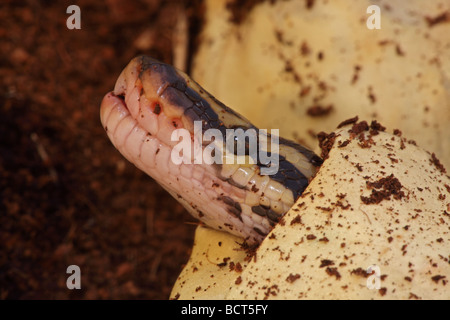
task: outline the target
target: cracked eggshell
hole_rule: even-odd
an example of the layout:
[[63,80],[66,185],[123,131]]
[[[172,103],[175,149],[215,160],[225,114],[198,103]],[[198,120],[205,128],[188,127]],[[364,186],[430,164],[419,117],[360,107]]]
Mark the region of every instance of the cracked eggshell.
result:
[[247,264],[245,261],[246,253],[240,248],[241,239],[230,234],[212,229],[207,227],[199,226],[196,231],[193,248],[189,261],[180,274],[171,292],[170,299],[188,300],[195,299],[223,299],[240,272]]
[[[231,22],[232,12],[227,7],[227,0],[210,0],[206,3],[206,14],[199,47],[194,59],[192,77],[223,102],[238,111],[260,128],[279,128],[281,136],[299,141],[311,147],[316,147],[315,134],[321,131],[331,132],[339,121],[358,115],[364,119],[376,119],[389,128],[400,128],[408,138],[413,139],[437,155],[446,166],[450,167],[450,39],[450,24],[444,14],[450,10],[450,2],[411,0],[406,4],[401,0],[359,1],[336,0],[332,1],[262,1],[254,5],[239,24]],[[369,29],[366,22],[373,13],[367,13],[368,7],[375,4],[380,8],[381,29]]]
[[[199,264],[219,263],[222,259],[236,253],[235,237],[215,231],[225,245],[225,238],[230,237],[230,247],[222,245],[220,255],[214,259],[204,257],[211,254],[217,240],[213,240],[206,233],[197,235],[192,257],[177,284],[184,292],[179,296],[191,299],[208,297],[208,293],[194,290],[199,286],[203,288],[211,276],[215,278],[213,298],[238,299],[450,299],[449,281],[450,277],[450,179],[433,155],[400,137],[383,132],[367,131],[357,134],[349,132],[351,125],[335,131],[334,143],[330,138],[328,157],[302,196],[259,246],[255,256],[240,274],[213,267],[203,274],[186,272]],[[235,263],[244,259],[244,254],[232,258]]]
[[241,275],[241,283],[231,289],[226,298],[233,299],[444,299],[450,299],[449,281],[450,277],[450,178],[443,173],[431,154],[399,137],[381,131],[374,135],[365,130],[362,136],[349,133],[349,126],[337,131],[333,146],[325,162],[302,196],[263,242],[257,251],[257,260],[248,265]]

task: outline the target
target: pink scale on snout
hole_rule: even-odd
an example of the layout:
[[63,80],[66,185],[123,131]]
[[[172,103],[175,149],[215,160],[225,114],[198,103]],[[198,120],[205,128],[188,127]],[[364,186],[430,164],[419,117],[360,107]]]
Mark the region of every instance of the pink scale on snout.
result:
[[129,153],[129,151],[126,147],[125,143],[128,137],[136,126],[136,121],[130,116],[126,116],[119,122],[112,134],[113,140],[117,149],[128,159],[131,161],[133,155]]
[[140,87],[135,87],[133,86],[132,88],[128,88],[127,92],[125,96],[125,102],[129,111],[132,116],[132,117],[136,119],[139,113],[140,100],[141,98],[140,94],[141,90]]
[[142,143],[145,141],[147,134],[148,133],[139,126],[137,124],[131,131],[124,143],[124,147],[125,149],[131,157],[132,162],[136,163],[136,162],[140,161],[140,156]]

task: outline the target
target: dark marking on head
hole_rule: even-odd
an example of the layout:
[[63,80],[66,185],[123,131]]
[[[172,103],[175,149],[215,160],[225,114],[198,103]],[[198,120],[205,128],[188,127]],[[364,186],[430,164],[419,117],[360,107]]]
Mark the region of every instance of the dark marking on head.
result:
[[274,225],[274,224],[278,223],[278,222],[281,217],[282,216],[271,209],[268,209],[267,212],[267,216],[269,220],[270,223]]
[[282,216],[282,214],[277,213],[270,208],[270,207],[264,205],[261,205],[257,206],[253,206],[251,207],[252,211],[253,212],[259,215],[259,216],[266,217],[271,225],[272,226],[273,226],[279,221]]
[[[184,113],[185,111],[193,106],[193,102],[186,97],[186,95],[181,91],[176,88],[170,84],[169,84],[161,94],[160,97],[165,100],[170,104],[177,107],[177,108],[181,108]],[[197,120],[199,119],[195,119],[193,120]]]
[[230,184],[231,185],[236,187],[240,189],[246,190],[249,189],[245,186],[240,184],[235,181],[234,180],[234,179],[230,177],[231,178],[224,179],[226,178],[222,178],[222,180]]
[[292,141],[281,137],[279,137],[279,141],[280,145],[285,145],[290,147],[296,150],[302,154],[307,158],[310,163],[317,167],[321,166],[323,162],[323,160],[312,151],[304,147],[303,146]]
[[156,103],[155,104],[153,112],[154,114],[159,115],[161,112],[161,108],[160,104]]
[[264,237],[267,235],[267,234],[263,232],[263,231],[258,228],[255,227],[252,229],[260,235]]
[[188,86],[185,90],[184,92],[189,99],[195,103],[196,102],[202,101],[203,99],[200,95],[200,94],[195,91],[195,90]]
[[[192,121],[200,120],[204,122],[203,130],[214,128],[219,129],[224,134],[227,127],[223,123],[219,115],[213,109],[208,101],[209,100],[219,106],[227,116],[231,115],[245,122],[249,121],[244,118],[233,110],[229,108],[210,94],[192,79],[186,80],[182,74],[174,67],[147,56],[141,56],[137,58],[140,63],[140,73],[139,77],[142,81],[147,80],[152,83],[153,87],[160,91],[160,97],[176,107],[180,108],[184,111],[184,115]],[[196,84],[201,92],[208,97],[205,98],[191,87],[191,83]],[[250,123],[249,126],[253,127]]]
[[261,206],[253,206],[251,207],[252,211],[253,212],[259,215],[260,216],[265,217],[266,215],[266,210],[263,206],[259,205]]
[[242,210],[242,209],[239,202],[234,201],[233,199],[227,196],[220,196],[216,199],[223,202],[227,205],[227,211],[236,217],[241,221],[242,221],[242,216],[241,218]]

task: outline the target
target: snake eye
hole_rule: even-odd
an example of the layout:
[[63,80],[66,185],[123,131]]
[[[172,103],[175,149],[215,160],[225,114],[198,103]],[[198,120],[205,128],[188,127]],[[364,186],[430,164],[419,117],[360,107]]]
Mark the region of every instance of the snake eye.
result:
[[161,105],[159,103],[155,102],[156,103],[152,104],[152,112],[157,115],[159,115],[161,113],[162,109]]

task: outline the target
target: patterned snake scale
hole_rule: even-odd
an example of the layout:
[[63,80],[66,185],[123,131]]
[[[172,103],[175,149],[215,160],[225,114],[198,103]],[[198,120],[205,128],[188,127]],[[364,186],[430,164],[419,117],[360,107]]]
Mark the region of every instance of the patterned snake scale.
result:
[[[121,73],[112,92],[107,93],[101,104],[101,122],[111,141],[123,156],[158,182],[194,216],[212,228],[223,230],[244,238],[250,243],[260,243],[279,220],[291,207],[307,186],[310,178],[314,175],[323,160],[300,144],[278,137],[278,170],[270,175],[263,175],[261,169],[268,164],[261,163],[257,158],[250,162],[249,142],[247,138],[234,137],[234,144],[244,146],[245,154],[237,154],[238,146],[231,152],[235,160],[240,156],[246,159],[245,163],[222,161],[223,163],[213,163],[190,161],[176,162],[172,160],[171,155],[179,140],[172,141],[173,131],[182,128],[190,135],[190,139],[194,142],[195,122],[201,124],[201,133],[205,134],[208,129],[216,129],[223,133],[225,142],[227,129],[253,129],[261,132],[247,120],[217,100],[188,76],[170,65],[158,61],[147,56],[140,56],[133,59]],[[221,140],[201,141],[200,150],[204,150],[211,143],[216,143]],[[270,146],[264,145],[257,139],[258,147],[272,155]],[[270,133],[265,133],[270,142]]]

